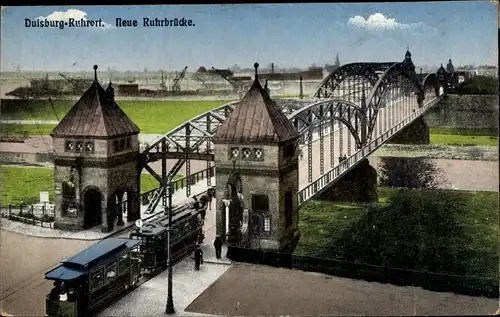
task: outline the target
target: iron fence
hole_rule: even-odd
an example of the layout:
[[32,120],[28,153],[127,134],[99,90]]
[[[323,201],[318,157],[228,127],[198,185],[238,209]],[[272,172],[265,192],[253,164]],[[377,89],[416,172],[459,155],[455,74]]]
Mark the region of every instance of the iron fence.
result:
[[38,208],[34,205],[29,205],[23,204],[17,205],[9,204],[7,209],[2,209],[1,213],[4,218],[15,221],[23,222],[28,224],[39,225],[42,227],[47,227],[52,228],[55,217],[55,212],[54,208],[43,205]]
[[339,260],[296,255],[269,251],[230,247],[228,251],[228,256],[232,261],[260,264],[312,272],[316,272],[341,277],[366,280],[371,282],[388,283],[401,286],[416,286],[433,291],[446,292],[451,292],[474,296],[485,296],[491,298],[499,298],[499,283],[498,279],[487,278],[421,271],[408,269],[388,267],[362,263],[348,262]]

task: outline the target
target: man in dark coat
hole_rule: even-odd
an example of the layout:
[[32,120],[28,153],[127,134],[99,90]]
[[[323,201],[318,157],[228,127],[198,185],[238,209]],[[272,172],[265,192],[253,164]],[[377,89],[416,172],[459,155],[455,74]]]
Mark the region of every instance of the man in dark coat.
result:
[[195,268],[195,270],[200,270],[200,265],[202,264],[203,260],[203,252],[200,247],[201,246],[197,245],[194,252]]
[[221,237],[218,235],[217,235],[214,241],[214,245],[216,253],[216,257],[217,259],[221,259],[222,241]]
[[194,201],[193,206],[195,209],[200,209],[200,204],[197,197],[195,196],[193,196]]

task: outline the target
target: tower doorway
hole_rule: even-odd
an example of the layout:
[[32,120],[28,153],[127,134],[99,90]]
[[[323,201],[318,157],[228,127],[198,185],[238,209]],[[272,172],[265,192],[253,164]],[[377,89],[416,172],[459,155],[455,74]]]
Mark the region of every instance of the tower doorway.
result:
[[83,226],[85,230],[86,229],[94,227],[101,224],[102,200],[102,196],[100,190],[94,187],[90,187],[84,191],[84,222]]

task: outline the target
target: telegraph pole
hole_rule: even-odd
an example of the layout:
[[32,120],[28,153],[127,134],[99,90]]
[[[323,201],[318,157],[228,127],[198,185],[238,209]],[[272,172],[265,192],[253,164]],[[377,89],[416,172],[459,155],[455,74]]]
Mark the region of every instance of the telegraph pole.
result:
[[167,241],[168,255],[167,259],[168,273],[168,294],[166,306],[166,314],[174,314],[175,312],[173,301],[172,292],[172,272],[171,249],[171,240],[172,218],[172,195],[173,193],[172,178],[169,176],[167,180],[166,188],[165,192],[168,197],[168,218],[167,237]]

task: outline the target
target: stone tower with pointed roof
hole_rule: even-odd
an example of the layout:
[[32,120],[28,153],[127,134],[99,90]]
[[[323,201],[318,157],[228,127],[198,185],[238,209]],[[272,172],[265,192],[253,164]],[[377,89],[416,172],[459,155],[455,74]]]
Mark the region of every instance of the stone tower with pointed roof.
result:
[[[250,89],[219,128],[213,138],[215,150],[217,205],[217,234],[224,238],[233,246],[244,246],[256,249],[284,250],[298,239],[298,208],[297,203],[298,181],[298,140],[301,136],[259,82],[257,72],[258,64],[255,62],[255,79]],[[228,209],[223,200],[230,201]],[[240,206],[238,210],[230,206]],[[236,205],[233,199],[238,199]]]
[[55,152],[54,171],[56,216],[55,227],[79,230],[101,225],[104,232],[111,231],[115,225],[123,225],[123,214],[126,210],[128,222],[140,218],[138,183],[138,172],[137,163],[139,151],[138,135],[140,130],[115,102],[111,83],[106,92],[97,81],[97,66],[94,66],[95,79],[92,84],[54,129],[51,134]]

